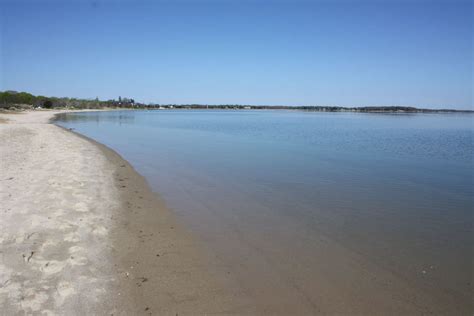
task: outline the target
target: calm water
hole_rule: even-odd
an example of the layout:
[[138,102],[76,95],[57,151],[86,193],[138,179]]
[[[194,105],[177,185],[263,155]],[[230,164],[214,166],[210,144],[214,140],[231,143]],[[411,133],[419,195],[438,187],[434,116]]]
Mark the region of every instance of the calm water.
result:
[[[180,218],[229,270],[236,271],[244,287],[248,283],[245,278],[254,278],[266,274],[269,265],[274,266],[273,275],[291,280],[304,291],[310,292],[310,285],[305,286],[305,275],[318,273],[312,270],[314,257],[321,256],[315,241],[325,238],[354,254],[367,258],[380,269],[392,272],[400,278],[415,283],[421,289],[456,298],[461,303],[470,297],[473,261],[473,180],[474,134],[473,115],[314,113],[286,111],[219,111],[164,110],[160,111],[133,111],[95,112],[63,115],[59,124],[74,129],[116,150],[142,174]],[[306,293],[310,302],[312,293]]]

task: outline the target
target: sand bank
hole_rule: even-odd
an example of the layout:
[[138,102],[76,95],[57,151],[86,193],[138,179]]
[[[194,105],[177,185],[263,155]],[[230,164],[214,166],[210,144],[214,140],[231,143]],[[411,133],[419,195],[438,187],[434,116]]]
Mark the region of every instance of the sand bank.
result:
[[89,314],[134,314],[245,314],[254,313],[253,305],[228,276],[213,272],[219,270],[195,244],[192,238],[175,220],[162,201],[150,191],[145,180],[115,152],[93,141],[49,123],[55,111],[38,111],[19,114],[0,114],[0,215],[0,307],[2,315],[32,314],[84,315]]

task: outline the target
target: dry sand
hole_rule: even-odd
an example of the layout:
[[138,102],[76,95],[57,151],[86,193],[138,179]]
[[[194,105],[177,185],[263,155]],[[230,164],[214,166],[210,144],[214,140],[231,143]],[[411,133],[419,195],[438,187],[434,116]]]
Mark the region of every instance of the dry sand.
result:
[[221,270],[195,244],[192,238],[175,220],[162,201],[150,191],[144,179],[115,152],[93,141],[49,123],[55,111],[36,111],[19,114],[0,114],[0,315],[42,315],[122,315],[230,314],[254,314],[253,303],[227,275],[213,272]]

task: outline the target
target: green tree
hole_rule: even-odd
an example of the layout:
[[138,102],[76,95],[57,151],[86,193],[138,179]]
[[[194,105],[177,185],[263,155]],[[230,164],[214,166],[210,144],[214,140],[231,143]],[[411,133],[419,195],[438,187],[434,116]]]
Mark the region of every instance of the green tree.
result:
[[43,107],[49,109],[53,107],[53,104],[51,100],[45,100],[43,103]]

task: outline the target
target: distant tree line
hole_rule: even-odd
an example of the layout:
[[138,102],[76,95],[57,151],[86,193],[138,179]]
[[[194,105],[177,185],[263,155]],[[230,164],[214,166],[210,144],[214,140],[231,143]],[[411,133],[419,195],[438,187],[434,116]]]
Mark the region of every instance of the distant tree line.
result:
[[134,99],[121,97],[117,100],[112,100],[102,101],[97,98],[93,99],[84,99],[61,97],[56,97],[36,96],[25,92],[5,91],[0,93],[0,108],[7,109],[20,109],[43,108],[49,109],[54,108],[88,109],[110,108],[131,108],[143,106],[144,105],[135,103]]
[[474,112],[470,110],[438,109],[422,109],[413,107],[395,106],[349,107],[333,106],[294,106],[272,105],[240,105],[236,104],[214,105],[190,104],[147,104],[137,103],[134,99],[118,97],[118,100],[112,100],[102,101],[97,98],[93,99],[82,99],[62,97],[55,97],[35,96],[29,93],[12,91],[0,92],[0,109],[20,109],[43,108],[95,109],[106,108],[130,108],[153,109],[227,109],[250,110],[296,110],[326,112],[354,112],[377,113],[425,113]]

